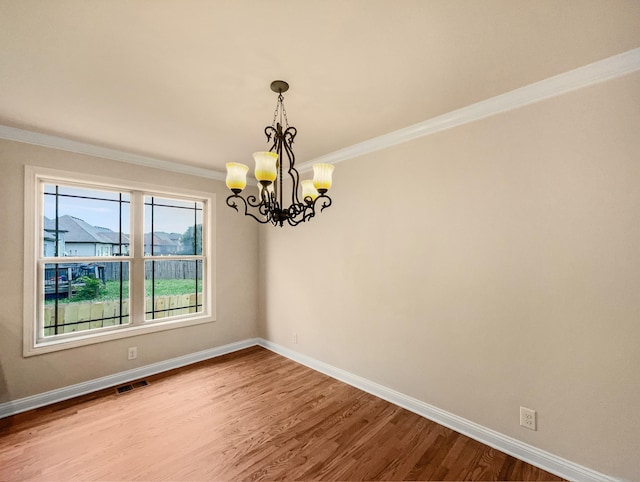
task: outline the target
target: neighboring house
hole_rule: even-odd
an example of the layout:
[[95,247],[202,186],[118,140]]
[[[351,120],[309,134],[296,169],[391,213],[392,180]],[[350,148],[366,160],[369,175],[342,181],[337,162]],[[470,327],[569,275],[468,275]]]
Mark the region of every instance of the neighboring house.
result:
[[[153,255],[167,255],[180,253],[182,248],[182,244],[180,240],[181,235],[177,233],[155,232],[153,235]],[[145,255],[151,255],[151,233],[145,233]]]
[[171,241],[175,243],[176,247],[176,253],[181,253],[183,248],[182,241],[182,236],[184,235],[177,233],[169,233],[168,236]]
[[[58,240],[60,256],[81,257],[129,255],[130,241],[128,234],[120,234],[104,227],[94,226],[79,218],[65,214],[58,219]],[[155,232],[153,236],[153,255],[170,255],[182,253],[182,235],[178,233]],[[45,256],[55,256],[56,231],[54,220],[44,217],[44,244]],[[146,255],[151,255],[151,233],[145,233],[145,251]]]
[[[65,252],[65,234],[68,232],[59,226],[57,230],[56,228],[55,221],[44,216],[44,244],[44,256],[47,257],[63,256]],[[58,253],[56,253],[56,240],[58,247]]]
[[[120,252],[119,235],[116,233],[106,228],[92,226],[83,220],[69,215],[63,215],[58,220],[58,225],[66,231],[65,240],[65,256],[111,256],[116,255]],[[128,253],[129,249],[129,240],[127,236],[123,234],[122,245],[122,250],[123,254]]]
[[130,243],[129,236],[123,233],[122,232],[122,237],[120,240],[120,234],[111,230],[110,229],[96,226],[92,227],[97,231],[101,238],[102,238],[111,244],[111,253],[115,256],[122,255],[126,256],[129,255],[129,249]]

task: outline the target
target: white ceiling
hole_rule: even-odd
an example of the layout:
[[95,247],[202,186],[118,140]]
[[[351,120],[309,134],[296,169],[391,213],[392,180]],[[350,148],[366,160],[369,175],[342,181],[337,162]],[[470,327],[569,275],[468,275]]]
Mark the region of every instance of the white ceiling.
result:
[[207,0],[0,0],[0,124],[183,164],[223,171],[225,162],[249,162],[251,152],[267,147],[263,128],[271,123],[277,95],[269,90],[270,81],[283,78],[292,86],[284,98],[289,120],[298,130],[295,146],[298,164],[303,162],[575,68],[640,46],[640,0]]

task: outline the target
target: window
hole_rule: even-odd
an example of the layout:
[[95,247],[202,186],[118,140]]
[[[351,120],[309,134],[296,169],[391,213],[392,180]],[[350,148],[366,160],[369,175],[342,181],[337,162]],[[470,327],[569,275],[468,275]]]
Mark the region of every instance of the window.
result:
[[213,229],[212,217],[214,199],[212,195],[177,189],[170,190],[135,182],[126,182],[27,166],[25,180],[25,356],[149,332],[214,321],[212,249]]
[[99,190],[85,187],[81,188],[42,180],[39,187],[43,190],[43,205],[42,224],[43,257],[38,260],[37,274],[40,281],[38,291],[44,302],[40,309],[43,321],[40,339],[44,340],[67,333],[82,332],[109,326],[129,324],[129,282],[130,260],[96,260],[95,257],[112,258],[111,244],[117,245],[120,252],[129,242],[131,192]]
[[153,196],[145,196],[145,277],[146,301],[145,320],[151,320],[184,313],[202,312],[202,219],[203,203],[161,198]]

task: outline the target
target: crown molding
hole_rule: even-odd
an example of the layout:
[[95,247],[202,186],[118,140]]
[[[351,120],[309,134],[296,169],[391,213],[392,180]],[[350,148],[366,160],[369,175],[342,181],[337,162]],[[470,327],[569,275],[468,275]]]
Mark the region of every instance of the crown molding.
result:
[[310,170],[315,163],[327,163],[334,164],[452,128],[548,99],[579,89],[629,74],[640,70],[640,47],[543,80],[427,120],[330,153],[299,165],[300,172]]
[[107,159],[166,170],[173,172],[218,180],[224,180],[226,175],[219,171],[191,166],[175,162],[130,153],[118,150],[67,139],[61,137],[0,125],[0,138],[45,147]]
[[[298,170],[302,172],[310,170],[313,164],[320,162],[334,164],[419,138],[558,96],[569,92],[623,76],[640,70],[640,47],[619,54],[470,105],[424,121],[327,154],[298,165]],[[0,125],[0,138],[82,154],[207,178],[218,180],[225,180],[225,173],[216,170],[189,166],[179,163],[135,154],[53,136]]]

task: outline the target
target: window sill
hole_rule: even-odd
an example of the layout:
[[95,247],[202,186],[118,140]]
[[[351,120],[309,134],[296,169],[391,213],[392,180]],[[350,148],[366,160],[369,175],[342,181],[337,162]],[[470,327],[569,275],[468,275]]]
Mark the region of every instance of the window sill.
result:
[[155,322],[148,322],[142,325],[125,326],[113,328],[106,328],[102,331],[95,330],[91,333],[83,335],[77,335],[72,338],[52,340],[44,340],[24,346],[23,356],[27,357],[59,351],[89,345],[136,336],[196,325],[214,322],[216,318],[209,314],[205,314],[195,317],[191,316],[189,319],[178,319],[169,321]]

